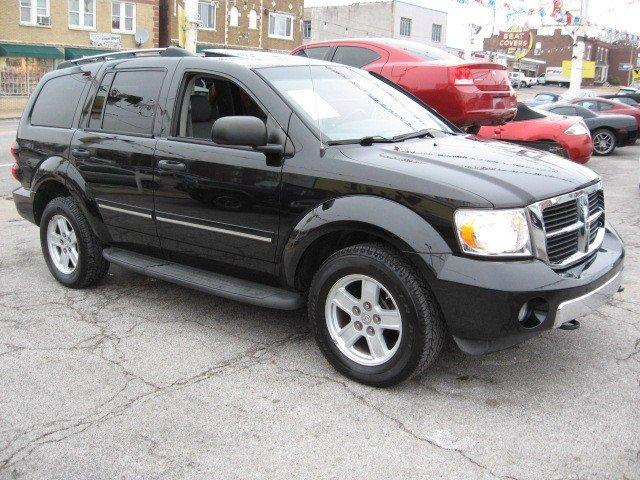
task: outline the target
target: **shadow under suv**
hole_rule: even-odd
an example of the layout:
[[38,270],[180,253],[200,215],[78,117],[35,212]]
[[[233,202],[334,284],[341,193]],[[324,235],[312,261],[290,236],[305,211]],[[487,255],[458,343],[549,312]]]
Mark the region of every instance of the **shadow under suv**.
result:
[[27,104],[16,135],[14,174],[22,184],[13,194],[19,214],[39,226],[42,251],[52,275],[62,284],[76,289],[97,284],[113,263],[148,275],[238,301],[279,309],[307,308],[311,328],[324,355],[337,370],[360,382],[381,386],[395,384],[426,369],[439,354],[448,333],[465,353],[478,354],[506,348],[550,328],[576,329],[578,318],[608,299],[620,286],[624,252],[622,241],[606,221],[601,180],[592,171],[545,152],[466,135],[415,98],[359,69],[299,57],[271,55],[194,56],[175,48],[91,57],[66,63],[44,77]]

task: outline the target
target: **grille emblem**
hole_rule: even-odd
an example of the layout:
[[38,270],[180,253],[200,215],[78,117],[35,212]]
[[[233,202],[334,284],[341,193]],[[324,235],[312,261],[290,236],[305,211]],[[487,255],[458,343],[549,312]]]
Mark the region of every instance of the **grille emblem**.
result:
[[582,225],[578,232],[578,247],[579,251],[586,253],[589,247],[590,226],[589,217],[589,200],[587,194],[581,194],[578,198],[577,203],[578,209],[578,218]]

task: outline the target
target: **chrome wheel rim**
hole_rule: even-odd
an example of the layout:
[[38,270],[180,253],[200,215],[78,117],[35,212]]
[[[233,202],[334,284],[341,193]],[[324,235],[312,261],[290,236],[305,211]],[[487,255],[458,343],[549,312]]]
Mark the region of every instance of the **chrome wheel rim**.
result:
[[57,214],[50,219],[47,228],[47,242],[50,258],[57,270],[64,274],[70,274],[74,272],[78,264],[79,256],[77,237],[73,228],[68,219],[61,215]]
[[614,144],[614,140],[611,134],[604,132],[600,132],[595,136],[593,140],[594,148],[598,154],[605,154],[611,151]]
[[366,275],[354,274],[339,279],[330,289],[325,302],[325,315],[327,327],[333,341],[341,353],[351,360],[363,366],[374,366],[383,364],[390,360],[398,350],[402,337],[402,318],[396,302],[387,288],[376,280]]

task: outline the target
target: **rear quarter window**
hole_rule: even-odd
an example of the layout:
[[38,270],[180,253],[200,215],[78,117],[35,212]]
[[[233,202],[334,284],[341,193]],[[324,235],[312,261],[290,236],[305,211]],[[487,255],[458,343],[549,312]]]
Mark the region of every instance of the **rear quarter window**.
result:
[[329,46],[325,46],[321,47],[310,47],[305,49],[306,56],[313,59],[324,60],[331,47]]
[[334,62],[358,68],[360,68],[379,59],[381,55],[367,48],[351,46],[338,46],[332,60]]
[[46,81],[39,93],[31,112],[30,121],[31,125],[61,128],[71,128],[73,123],[73,119],[84,88],[91,77],[86,76],[81,73],[72,74],[59,76]]

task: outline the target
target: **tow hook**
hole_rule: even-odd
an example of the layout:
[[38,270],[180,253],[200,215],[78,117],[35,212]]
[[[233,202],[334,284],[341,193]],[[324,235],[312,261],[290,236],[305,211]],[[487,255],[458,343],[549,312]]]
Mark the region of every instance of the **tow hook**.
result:
[[577,330],[580,326],[580,322],[577,320],[573,319],[562,324],[559,328],[563,330]]
[[624,291],[625,289],[626,288],[622,285],[620,285],[617,291],[617,293],[620,293]]

